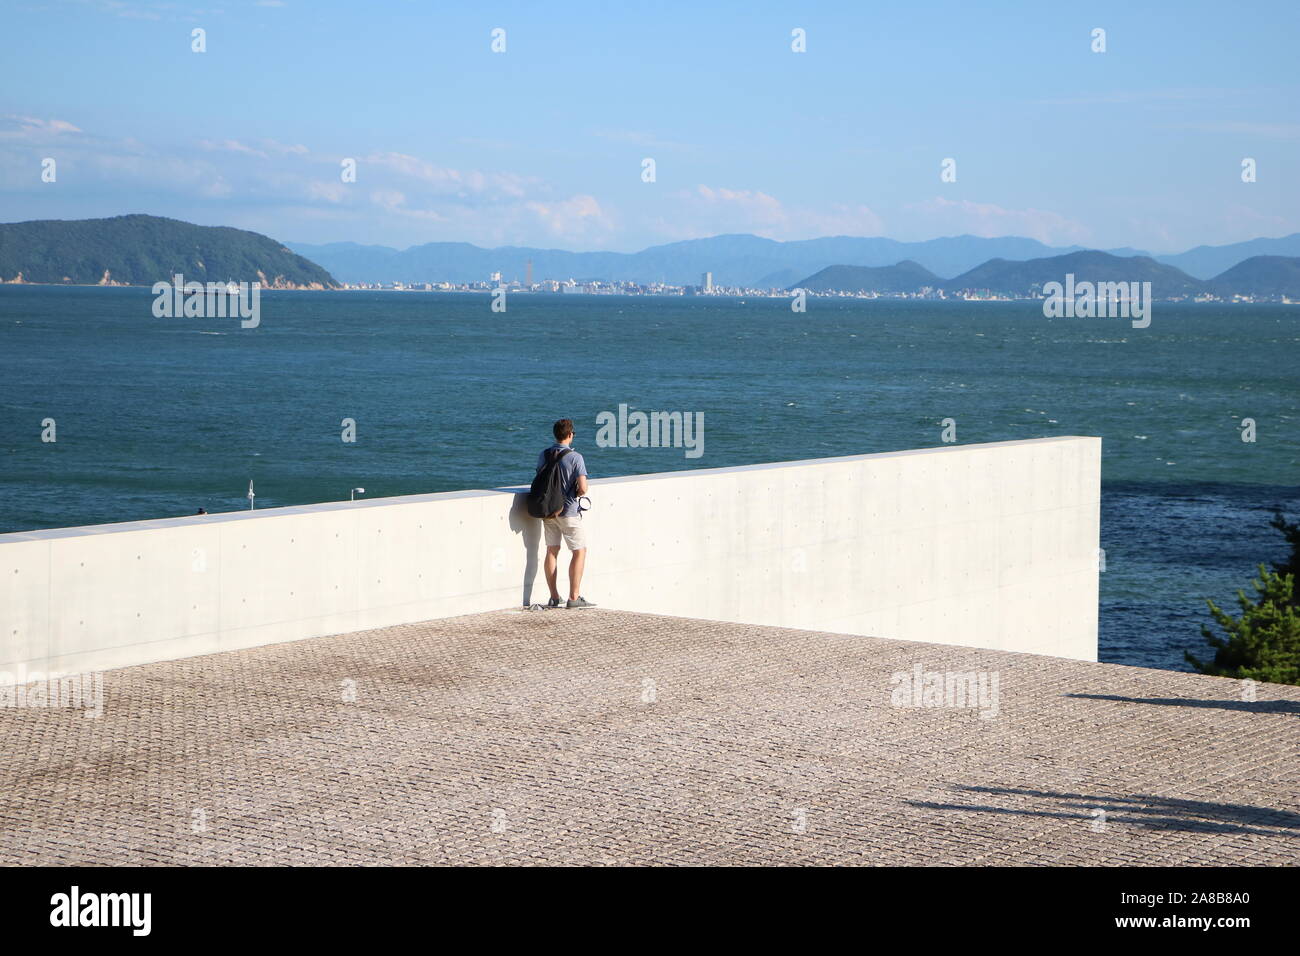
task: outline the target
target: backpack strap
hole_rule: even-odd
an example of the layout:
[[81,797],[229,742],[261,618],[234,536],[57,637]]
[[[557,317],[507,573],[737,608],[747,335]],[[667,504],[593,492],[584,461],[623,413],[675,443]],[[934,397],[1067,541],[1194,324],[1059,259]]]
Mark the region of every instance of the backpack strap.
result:
[[[551,448],[545,449],[546,458],[541,466],[537,469],[538,473],[544,468],[557,463],[562,457],[570,452],[570,448],[566,447],[558,450]],[[554,455],[550,454],[555,451]]]

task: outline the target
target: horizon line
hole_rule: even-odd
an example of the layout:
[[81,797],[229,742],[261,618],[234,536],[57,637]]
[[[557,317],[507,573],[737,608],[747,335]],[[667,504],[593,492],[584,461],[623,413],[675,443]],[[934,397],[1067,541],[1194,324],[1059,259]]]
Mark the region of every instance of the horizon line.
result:
[[[295,239],[279,239],[267,233],[239,226],[217,224],[206,228],[228,228],[265,236],[286,245],[324,247],[334,245],[351,245],[363,248],[386,249],[401,253],[431,245],[466,245],[489,252],[515,249],[575,255],[600,254],[634,256],[650,250],[689,243],[729,238],[754,239],[779,245],[788,245],[833,240],[882,241],[911,246],[948,240],[972,239],[986,241],[1012,240],[1036,243],[1045,249],[1068,253],[1072,251],[1097,251],[1115,254],[1113,250],[1131,250],[1133,255],[1151,257],[1182,255],[1200,249],[1219,249],[1261,241],[1276,241],[1300,236],[1300,231],[1276,236],[1257,235],[1248,239],[1218,244],[1201,243],[1175,252],[1160,252],[1142,249],[1131,245],[1108,246],[1078,244],[1054,245],[1029,236],[1010,234],[987,236],[965,233],[910,240],[898,239],[888,236],[863,236],[840,234],[811,237],[802,239],[778,239],[753,233],[727,232],[687,239],[674,240],[648,245],[629,251],[610,249],[569,249],[512,243],[503,245],[490,246],[463,239],[436,239],[401,247],[377,243],[365,243],[354,240],[306,241]],[[136,217],[163,219],[199,226],[204,224],[174,217],[145,212],[131,212],[108,216],[96,216],[73,219],[26,219],[0,222],[0,226],[53,222],[87,222]]]

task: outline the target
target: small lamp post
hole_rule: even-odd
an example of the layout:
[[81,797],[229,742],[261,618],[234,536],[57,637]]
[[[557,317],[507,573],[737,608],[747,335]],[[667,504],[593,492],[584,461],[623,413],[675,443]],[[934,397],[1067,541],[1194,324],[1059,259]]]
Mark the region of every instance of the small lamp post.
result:
[[351,500],[355,501],[356,494],[365,494],[365,489],[361,487],[351,488]]
[[247,494],[250,504],[250,510],[255,510],[255,494],[252,480],[250,480]]

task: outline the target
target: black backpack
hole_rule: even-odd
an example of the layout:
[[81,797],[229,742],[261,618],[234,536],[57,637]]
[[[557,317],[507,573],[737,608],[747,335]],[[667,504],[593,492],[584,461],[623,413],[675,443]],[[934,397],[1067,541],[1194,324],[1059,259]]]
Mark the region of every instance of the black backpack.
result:
[[527,505],[529,514],[536,518],[556,517],[564,509],[565,503],[564,489],[562,485],[562,474],[558,466],[560,461],[571,449],[547,449],[547,459],[533,480],[528,494]]

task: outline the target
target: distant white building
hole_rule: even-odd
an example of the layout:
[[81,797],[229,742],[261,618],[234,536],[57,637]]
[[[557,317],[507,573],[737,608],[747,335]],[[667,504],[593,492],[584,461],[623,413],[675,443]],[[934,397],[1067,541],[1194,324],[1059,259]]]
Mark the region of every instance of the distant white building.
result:
[[713,277],[711,272],[705,272],[702,277],[701,288],[704,293],[711,293],[713,290]]

